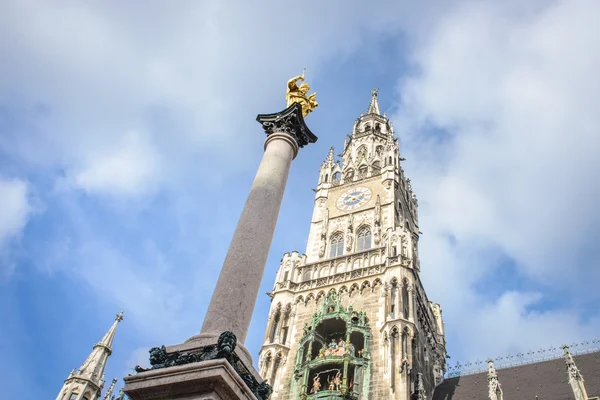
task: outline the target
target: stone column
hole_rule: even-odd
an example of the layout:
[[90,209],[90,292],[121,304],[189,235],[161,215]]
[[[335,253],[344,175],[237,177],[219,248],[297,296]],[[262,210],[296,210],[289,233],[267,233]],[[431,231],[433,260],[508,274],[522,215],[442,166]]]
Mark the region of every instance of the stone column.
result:
[[300,106],[295,103],[280,113],[258,116],[257,120],[262,124],[268,136],[265,143],[265,152],[235,231],[211,300],[201,331],[203,336],[214,335],[215,339],[223,331],[232,331],[237,337],[239,343],[243,344],[247,333],[258,294],[274,232],[291,164],[292,160],[296,157],[299,148],[318,139],[309,131],[303,120]]

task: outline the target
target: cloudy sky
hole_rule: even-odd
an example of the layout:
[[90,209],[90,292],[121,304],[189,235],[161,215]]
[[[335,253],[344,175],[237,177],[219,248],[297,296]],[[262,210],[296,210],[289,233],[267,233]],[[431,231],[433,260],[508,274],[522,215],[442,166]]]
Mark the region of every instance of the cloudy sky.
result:
[[[391,117],[402,144],[404,166],[420,201],[422,277],[430,298],[443,306],[451,363],[599,337],[600,213],[599,209],[600,94],[600,3],[594,0],[420,1],[267,1],[257,2],[211,1],[110,1],[96,2],[23,0],[0,2],[0,353],[0,383],[7,398],[54,398],[71,369],[79,366],[122,309],[125,313],[107,370],[107,380],[129,374],[133,365],[145,361],[149,346],[179,343],[199,331],[224,256],[263,151],[264,133],[254,119],[256,114],[274,112],[284,108],[285,81],[308,67],[307,78],[317,92],[320,106],[307,120],[320,141],[301,150],[293,164],[261,292],[269,291],[282,253],[305,249],[318,168],[331,145],[340,150],[355,118],[367,108],[372,88],[379,87],[381,108]],[[268,296],[260,295],[246,344],[256,359],[269,304]]]

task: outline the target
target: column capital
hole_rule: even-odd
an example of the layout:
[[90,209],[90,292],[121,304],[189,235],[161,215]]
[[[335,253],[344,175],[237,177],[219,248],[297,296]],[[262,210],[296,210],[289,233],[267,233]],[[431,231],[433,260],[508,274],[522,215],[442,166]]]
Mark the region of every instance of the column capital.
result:
[[310,130],[307,126],[302,115],[302,110],[300,104],[294,102],[291,106],[280,112],[271,114],[259,114],[256,119],[262,126],[268,136],[275,133],[286,133],[293,137],[297,144],[301,148],[308,144],[317,142],[317,137]]

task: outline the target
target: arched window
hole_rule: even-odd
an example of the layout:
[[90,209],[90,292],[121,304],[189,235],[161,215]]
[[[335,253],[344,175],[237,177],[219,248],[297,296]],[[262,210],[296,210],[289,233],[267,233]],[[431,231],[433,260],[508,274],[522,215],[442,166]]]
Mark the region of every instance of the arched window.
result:
[[341,176],[342,175],[338,172],[337,172],[333,174],[333,183],[339,183]]
[[358,232],[357,245],[357,251],[362,251],[367,250],[371,248],[371,231],[369,227],[364,227]]
[[279,352],[275,358],[275,359],[271,373],[270,383],[274,386],[276,378],[277,378],[277,372],[281,362],[282,357],[280,352]]
[[272,360],[272,356],[270,351],[265,357],[263,367],[263,371],[261,375],[264,376],[268,373]]
[[394,328],[390,335],[390,363],[391,361],[390,385],[393,391],[395,384],[396,367],[396,363],[398,348],[398,336],[399,336],[397,328]]
[[395,319],[396,306],[398,290],[398,286],[397,281],[393,281],[392,284],[390,300],[389,311],[393,319],[394,317]]
[[303,281],[307,281],[311,280],[311,272],[310,268],[307,268],[304,273],[303,277]]
[[358,178],[361,179],[367,176],[368,167],[365,165],[364,165],[360,167],[359,168]]
[[352,169],[348,169],[345,174],[345,178],[344,176],[345,181],[352,181],[354,177],[354,170]]
[[408,282],[404,280],[404,283],[402,287],[402,296],[403,316],[405,319],[409,319],[409,301]]
[[327,173],[325,176],[325,182],[328,182],[328,179],[329,177]]
[[405,328],[402,334],[402,353],[404,358],[408,359],[408,332]]
[[271,331],[269,336],[269,340],[272,344],[274,342],[278,327],[280,319],[281,319],[281,306],[279,305],[273,315],[273,318],[271,327]]
[[392,157],[390,156],[388,160],[388,165],[392,165]]
[[331,258],[335,257],[340,256],[343,254],[344,239],[342,234],[337,234],[332,237],[330,245],[330,256]]
[[381,173],[381,169],[380,162],[378,161],[374,161],[372,165],[372,175],[378,175]]

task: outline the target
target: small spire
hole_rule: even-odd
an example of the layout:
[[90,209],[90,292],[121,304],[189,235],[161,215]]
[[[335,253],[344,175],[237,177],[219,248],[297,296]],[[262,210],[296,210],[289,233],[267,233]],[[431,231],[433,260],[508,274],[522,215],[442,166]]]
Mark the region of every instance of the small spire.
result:
[[104,336],[101,341],[96,344],[96,346],[102,346],[106,348],[112,354],[112,346],[114,339],[118,323],[124,319],[123,311],[117,314],[113,324],[109,330]]
[[377,97],[378,89],[376,88],[372,90],[372,98],[368,109],[367,114],[374,114],[381,115],[380,111]]
[[117,381],[117,378],[114,378],[111,383],[111,384],[102,400],[111,400],[112,396],[113,398],[113,393],[115,385]]
[[499,383],[498,375],[494,366],[492,359],[487,360],[488,364],[488,376],[489,396],[490,400],[502,400],[503,395],[500,382]]
[[588,398],[586,390],[584,384],[584,380],[578,369],[572,356],[567,345],[560,346],[564,352],[564,356],[566,364],[568,379],[574,394],[576,400],[587,400]]
[[330,148],[326,161],[332,163],[334,162],[335,156],[334,151],[334,147],[330,147]]

